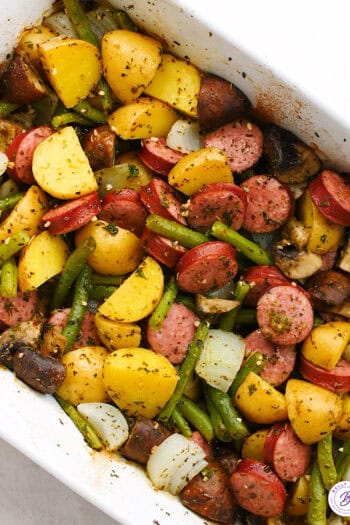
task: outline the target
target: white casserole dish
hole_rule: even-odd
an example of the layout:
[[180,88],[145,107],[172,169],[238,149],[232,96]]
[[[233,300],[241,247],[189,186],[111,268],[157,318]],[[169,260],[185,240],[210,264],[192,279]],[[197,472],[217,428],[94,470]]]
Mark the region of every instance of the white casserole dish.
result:
[[[129,13],[148,30],[167,41],[171,51],[188,58],[205,70],[221,75],[239,86],[259,108],[277,123],[292,130],[309,144],[315,145],[324,157],[330,158],[334,167],[342,171],[350,171],[350,75],[344,64],[346,28],[345,21],[349,19],[350,5],[344,0],[333,0],[331,13],[328,3],[311,0],[307,3],[296,0],[288,14],[281,10],[287,7],[272,0],[235,3],[230,0],[192,2],[189,8],[187,0],[137,0],[127,2],[112,0],[115,5],[122,8],[129,6]],[[184,523],[192,525],[208,523],[186,510],[176,498],[152,488],[142,470],[123,461],[117,457],[91,451],[83,442],[81,436],[53,399],[34,392],[6,370],[0,368],[0,436],[81,495],[115,519],[122,525],[176,525]],[[10,51],[21,28],[35,23],[50,4],[50,0],[37,0],[28,7],[26,0],[2,0],[0,7],[0,61]]]

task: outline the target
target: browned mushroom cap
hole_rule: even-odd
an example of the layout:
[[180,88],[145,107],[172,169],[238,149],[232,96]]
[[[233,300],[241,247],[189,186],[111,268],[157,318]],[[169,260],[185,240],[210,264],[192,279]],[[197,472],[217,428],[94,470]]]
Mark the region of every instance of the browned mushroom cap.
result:
[[350,276],[347,275],[339,271],[333,270],[326,270],[317,273],[308,279],[305,284],[305,288],[309,293],[315,307],[320,310],[325,309],[330,306],[339,306],[343,304],[345,300],[350,297]]

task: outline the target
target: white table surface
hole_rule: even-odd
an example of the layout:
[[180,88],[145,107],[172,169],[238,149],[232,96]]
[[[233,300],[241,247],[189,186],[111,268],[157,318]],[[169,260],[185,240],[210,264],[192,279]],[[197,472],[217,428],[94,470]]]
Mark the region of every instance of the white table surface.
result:
[[0,439],[0,525],[116,525],[116,522],[69,489],[53,477],[5,442]]

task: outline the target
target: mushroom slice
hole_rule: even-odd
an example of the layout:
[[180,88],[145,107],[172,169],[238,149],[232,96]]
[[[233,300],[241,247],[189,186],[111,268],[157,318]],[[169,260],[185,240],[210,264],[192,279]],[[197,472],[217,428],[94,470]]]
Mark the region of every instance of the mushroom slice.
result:
[[209,314],[218,314],[225,313],[235,308],[240,305],[240,301],[236,300],[232,300],[217,298],[210,298],[203,295],[197,294],[196,297],[196,305],[199,311]]
[[287,223],[284,227],[283,232],[283,236],[290,240],[291,242],[297,249],[299,251],[305,248],[308,242],[309,238],[309,233],[301,221],[299,221],[293,216]]
[[273,248],[273,255],[275,264],[285,275],[291,279],[297,279],[295,280],[305,279],[320,270],[322,266],[322,257],[310,252],[303,251],[298,251],[295,246],[287,241],[283,241]]

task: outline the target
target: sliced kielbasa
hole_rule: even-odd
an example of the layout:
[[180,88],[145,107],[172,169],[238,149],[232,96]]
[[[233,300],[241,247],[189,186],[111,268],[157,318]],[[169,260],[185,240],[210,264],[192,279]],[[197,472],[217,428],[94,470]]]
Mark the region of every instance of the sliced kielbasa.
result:
[[200,127],[205,130],[214,128],[228,123],[242,116],[250,107],[250,102],[244,93],[234,85],[226,80],[211,74],[204,74],[202,78],[198,100],[198,115]]
[[205,293],[216,287],[220,287],[227,283],[235,277],[238,269],[235,249],[226,243],[219,241],[212,241],[197,246],[191,249],[183,255],[176,267],[177,275],[177,282],[180,288],[191,293]]
[[111,191],[106,194],[103,200],[103,206],[101,211],[98,216],[100,219],[110,223],[114,223],[120,227],[133,232],[138,236],[140,236],[144,228],[146,219],[148,214],[140,199],[139,192],[132,189],[123,189],[118,192]]
[[252,513],[260,516],[269,517],[273,517],[278,516],[282,512],[286,499],[286,491],[283,484],[267,465],[258,461],[250,459],[243,459],[237,466],[235,471],[230,478],[230,485],[237,502],[240,506]]
[[181,500],[184,505],[201,516],[207,519],[213,520],[219,523],[227,524],[231,524],[234,516],[235,504],[229,488],[228,477],[221,464],[214,460],[209,460],[208,465],[204,471],[193,478],[187,485],[180,495]]
[[341,306],[344,302],[344,301],[350,297],[350,275],[334,270],[324,270],[316,273],[307,280],[305,284],[305,288],[308,292],[315,307],[320,310],[325,309],[330,306]]
[[147,333],[148,342],[154,351],[163,355],[173,364],[178,364],[182,362],[186,355],[188,346],[194,338],[196,328],[195,324],[199,321],[198,317],[188,308],[184,305],[179,303],[173,303],[159,329],[154,329],[148,326]]
[[26,346],[22,346],[17,350],[13,356],[12,364],[15,374],[27,384],[36,390],[47,394],[51,394],[57,390],[62,384],[66,376],[66,366],[58,360],[50,357],[43,356],[37,353],[31,348]]
[[331,221],[346,226],[350,226],[350,187],[340,175],[330,170],[324,170],[319,176],[310,183],[308,188],[312,200],[322,214]]
[[184,247],[176,241],[172,241],[167,238],[154,233],[147,228],[144,228],[141,239],[146,250],[151,256],[168,267],[171,268],[175,267],[180,258],[186,253],[186,248]]
[[186,218],[182,215],[181,204],[177,192],[165,181],[158,178],[153,178],[149,184],[141,187],[140,192],[141,201],[149,212],[152,214],[157,214],[171,220],[173,220],[181,224],[186,225]]
[[234,230],[240,230],[244,220],[247,200],[246,194],[240,187],[230,183],[213,183],[207,185],[200,191],[191,197],[186,205],[188,222],[191,227],[203,232],[208,231],[214,222],[218,220],[226,224]]
[[334,368],[330,370],[325,369],[319,366],[314,364],[301,355],[300,357],[299,370],[302,375],[309,381],[328,390],[337,393],[348,392],[350,389],[350,362],[344,359],[340,359]]
[[33,316],[36,310],[37,300],[37,295],[35,291],[24,293],[20,292],[14,297],[5,298],[0,296],[0,321],[6,325],[11,326],[23,321],[29,321]]
[[142,416],[138,416],[130,430],[129,437],[121,450],[122,455],[128,459],[144,464],[146,464],[152,451],[153,447],[160,445],[170,434],[170,431],[161,424],[157,422]]
[[238,120],[217,129],[204,137],[204,143],[205,147],[216,147],[224,151],[227,157],[230,167],[233,172],[240,173],[252,167],[259,159],[263,150],[263,135],[260,129],[254,124],[245,120]]
[[139,153],[139,157],[146,166],[156,173],[166,176],[177,162],[184,156],[184,153],[176,151],[167,146],[165,137],[151,137],[142,141],[142,148]]
[[289,282],[282,272],[275,266],[265,265],[261,265],[257,266],[254,266],[247,269],[242,273],[242,279],[250,285],[251,287],[244,301],[245,305],[252,307],[256,306],[259,299],[266,290],[272,286]]
[[255,233],[266,233],[274,231],[283,225],[292,216],[294,207],[294,199],[292,194],[287,185],[279,182],[278,180],[267,175],[257,175],[251,177],[242,183],[241,187],[247,194],[247,207],[243,226],[247,231]]
[[[78,339],[72,346],[71,350],[79,348],[86,346],[97,346],[101,344],[95,325],[94,316],[91,312],[87,311],[84,316]],[[71,309],[68,308],[57,310],[52,314],[48,321],[48,326],[56,326],[63,330],[67,320]]]
[[266,438],[263,452],[264,460],[283,481],[295,481],[305,473],[310,463],[312,454],[311,447],[300,440],[289,423],[278,423],[272,426]]
[[190,439],[201,447],[204,452],[206,456],[206,458],[211,458],[213,457],[213,453],[212,446],[206,440],[199,431],[194,431],[191,436]]
[[88,132],[84,138],[82,144],[91,166],[94,171],[113,166],[115,158],[117,139],[116,135],[107,124],[96,127]]
[[264,355],[267,359],[266,363],[260,373],[261,377],[266,381],[273,386],[278,386],[284,382],[287,379],[294,369],[296,357],[296,353],[294,345],[276,345],[264,337],[260,330],[255,330],[245,338],[245,352],[247,357],[255,351],[258,351]]
[[264,336],[268,339],[277,344],[286,345],[294,345],[304,340],[311,331],[313,326],[313,310],[309,299],[304,291],[296,285],[283,284],[272,287],[266,291],[259,300],[257,306],[257,318],[258,324]]
[[97,191],[67,202],[64,204],[50,210],[43,216],[42,221],[52,235],[62,235],[78,229],[86,224],[101,211],[101,205]]

